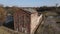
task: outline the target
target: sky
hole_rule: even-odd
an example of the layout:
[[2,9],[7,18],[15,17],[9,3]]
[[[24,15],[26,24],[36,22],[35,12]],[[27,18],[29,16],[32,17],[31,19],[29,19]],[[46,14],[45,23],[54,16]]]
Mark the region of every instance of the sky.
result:
[[55,6],[57,2],[59,6],[60,4],[60,0],[0,0],[0,4],[3,4],[5,6],[13,6],[26,7],[34,7],[47,6]]

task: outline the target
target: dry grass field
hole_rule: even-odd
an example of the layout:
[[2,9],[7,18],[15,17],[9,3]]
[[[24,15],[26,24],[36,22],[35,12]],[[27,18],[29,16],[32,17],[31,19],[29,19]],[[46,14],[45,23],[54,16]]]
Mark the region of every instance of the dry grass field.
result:
[[59,26],[60,23],[56,23],[52,17],[52,19],[50,18],[46,18],[45,22],[44,23],[40,25],[35,34],[60,34],[60,24]]
[[12,34],[10,33],[5,30],[4,30],[2,26],[0,26],[0,34]]
[[16,32],[3,26],[0,26],[0,34],[24,34],[20,32]]

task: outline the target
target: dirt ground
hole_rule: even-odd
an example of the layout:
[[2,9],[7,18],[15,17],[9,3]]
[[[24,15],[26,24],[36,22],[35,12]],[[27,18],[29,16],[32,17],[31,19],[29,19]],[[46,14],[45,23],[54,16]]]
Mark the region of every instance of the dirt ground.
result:
[[60,28],[59,25],[60,27],[59,23],[55,23],[57,22],[53,19],[55,18],[48,18],[50,17],[46,18],[44,23],[40,25],[38,29],[35,33],[36,34],[60,34]]

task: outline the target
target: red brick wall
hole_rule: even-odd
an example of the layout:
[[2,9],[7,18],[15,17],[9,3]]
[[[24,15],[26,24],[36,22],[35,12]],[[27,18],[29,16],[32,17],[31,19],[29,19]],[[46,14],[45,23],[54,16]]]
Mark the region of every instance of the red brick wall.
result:
[[[14,28],[16,31],[18,27],[18,31],[22,32],[29,34],[30,32],[30,15],[25,12],[21,10],[20,11],[16,11],[14,14]],[[24,30],[25,30],[25,31],[24,32]],[[26,32],[26,31],[27,31],[28,32]]]

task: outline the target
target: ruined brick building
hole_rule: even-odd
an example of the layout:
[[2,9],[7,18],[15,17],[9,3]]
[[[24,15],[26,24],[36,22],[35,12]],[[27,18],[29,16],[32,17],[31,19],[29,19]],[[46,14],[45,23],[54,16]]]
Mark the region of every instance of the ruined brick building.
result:
[[14,14],[14,29],[17,31],[22,32],[26,34],[32,34],[37,26],[38,26],[39,22],[39,20],[42,20],[41,16],[42,17],[42,15],[40,16],[38,16],[38,12],[36,10],[32,9],[28,8],[30,9],[17,9],[15,13]]

